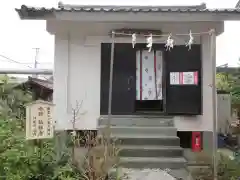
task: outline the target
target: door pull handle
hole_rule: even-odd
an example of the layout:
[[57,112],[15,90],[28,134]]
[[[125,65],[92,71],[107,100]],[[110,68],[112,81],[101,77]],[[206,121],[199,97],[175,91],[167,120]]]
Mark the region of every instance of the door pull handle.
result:
[[134,80],[133,76],[130,76],[128,79],[128,91],[132,90],[131,89],[131,85],[133,80]]

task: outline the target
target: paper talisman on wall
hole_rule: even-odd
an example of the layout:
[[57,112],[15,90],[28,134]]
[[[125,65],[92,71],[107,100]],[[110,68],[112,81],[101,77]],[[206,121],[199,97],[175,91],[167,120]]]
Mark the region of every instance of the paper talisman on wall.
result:
[[198,73],[197,71],[195,72],[170,72],[170,85],[198,85]]
[[180,84],[187,85],[197,85],[198,83],[198,72],[181,72],[180,75]]
[[26,139],[44,139],[53,138],[54,132],[54,126],[52,114],[53,114],[53,109],[54,105],[51,103],[50,102],[37,100],[37,101],[34,102],[27,105],[26,108]]
[[178,72],[170,72],[170,85],[179,85],[180,83],[180,73]]

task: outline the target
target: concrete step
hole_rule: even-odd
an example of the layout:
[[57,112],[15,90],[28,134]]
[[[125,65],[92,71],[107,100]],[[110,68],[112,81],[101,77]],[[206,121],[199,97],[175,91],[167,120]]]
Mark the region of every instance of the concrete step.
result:
[[[177,134],[177,129],[173,127],[152,127],[134,126],[111,126],[111,132],[113,135],[118,134],[124,134],[133,135],[140,134],[144,134],[155,135],[153,134],[159,135],[163,135],[176,136]],[[98,128],[100,133],[103,132],[106,127],[107,126],[99,126],[99,128]]]
[[[116,116],[112,116],[110,123],[111,126],[147,126],[145,127],[154,126],[171,127],[175,124],[173,124],[173,119],[172,117],[164,116],[146,115],[137,115],[133,116],[129,115],[114,115]],[[106,116],[101,116],[99,119],[99,126],[108,124],[108,117]]]
[[[156,113],[150,113],[152,114],[148,113],[145,114],[143,113],[141,114],[125,115],[112,115],[112,118],[166,118],[171,119],[175,116],[165,115],[160,115]],[[102,118],[108,118],[108,115],[101,115]]]
[[167,169],[165,168],[172,169],[180,169],[185,167],[186,165],[186,160],[183,158],[177,157],[179,158],[167,158],[163,157],[159,158],[153,157],[121,157],[120,160],[119,165],[120,167],[129,168],[135,168],[139,169],[146,168],[152,168]]
[[147,145],[136,146],[130,145],[126,146],[122,145],[124,146],[120,146],[120,149],[119,156],[124,157],[182,157],[183,155],[183,150],[181,147],[169,146],[145,146]]
[[179,146],[180,144],[180,139],[176,136],[172,136],[154,135],[132,135],[130,136],[128,135],[119,134],[111,137],[114,139],[117,139],[120,144],[123,145],[151,145],[168,146]]

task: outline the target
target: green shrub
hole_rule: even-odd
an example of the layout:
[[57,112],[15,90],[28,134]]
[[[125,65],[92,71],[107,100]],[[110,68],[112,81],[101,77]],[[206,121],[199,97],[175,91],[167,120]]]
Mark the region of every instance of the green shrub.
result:
[[[39,141],[40,140],[25,140],[25,103],[30,102],[31,100],[31,94],[23,92],[21,89],[17,89],[8,83],[8,77],[4,75],[2,82],[4,83],[0,85],[0,163],[0,180],[74,180],[78,179],[85,180],[93,180],[92,173],[95,176],[101,177],[101,180],[105,179],[109,170],[117,163],[118,147],[116,147],[114,142],[110,144],[106,143],[107,136],[103,136],[100,142],[98,138],[94,139],[88,138],[89,142],[84,142],[88,145],[91,144],[86,148],[87,152],[83,160],[76,159],[74,154],[76,153],[75,149],[76,141],[80,141],[70,134],[66,136],[66,140],[60,142],[67,145],[62,149],[60,151],[60,155],[56,153],[55,140],[63,138],[58,134],[56,132],[55,139]],[[74,112],[74,118],[76,118],[77,113]],[[95,161],[91,162],[93,158]],[[99,178],[95,180],[100,180]]]
[[[218,164],[218,180],[238,180],[240,176],[240,164],[235,160],[230,159],[230,158],[219,153]],[[213,167],[211,164],[210,167],[206,168],[206,167],[194,169],[191,173],[194,179],[195,180],[213,180]],[[204,157],[205,158],[204,161],[206,161],[206,158],[209,163],[211,161],[211,157],[209,155],[207,159],[205,155]]]

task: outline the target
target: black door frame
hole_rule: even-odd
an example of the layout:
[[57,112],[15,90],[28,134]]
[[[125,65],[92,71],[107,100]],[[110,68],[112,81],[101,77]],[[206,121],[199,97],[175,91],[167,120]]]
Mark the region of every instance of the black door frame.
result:
[[[162,62],[162,89],[163,107],[163,111],[159,111],[159,113],[167,114],[166,113],[166,74],[167,72],[165,66],[166,68],[166,53],[165,46],[164,44],[160,44],[154,43],[152,47],[152,50],[157,51],[162,51],[162,57],[163,55]],[[110,43],[102,43],[101,46],[101,74],[100,81],[101,79],[100,85],[101,83],[100,90],[100,114],[104,114],[106,113],[104,109],[108,108],[104,106],[106,106],[106,105],[103,101],[103,99],[106,101],[106,98],[109,97],[105,94],[104,98],[103,97],[104,89],[104,84],[109,83],[103,81],[102,77],[103,75],[102,69],[103,69],[102,65],[103,57],[110,59],[110,52],[111,48]],[[135,53],[135,55],[138,50],[144,51],[142,50],[148,50],[145,43],[140,43],[136,44],[133,50],[134,50]],[[102,46],[108,46],[109,50],[110,51],[106,53],[108,54],[103,55]],[[131,45],[131,43],[114,43],[117,44],[126,44]],[[135,114],[137,112],[135,111],[131,114]],[[136,91],[136,86],[134,86],[135,88],[135,93]],[[134,78],[135,83],[136,83],[136,79]],[[106,74],[105,74],[105,76],[110,76]],[[135,100],[136,98],[136,93],[135,95]],[[136,71],[133,72],[136,74]],[[106,80],[109,82],[109,79]],[[136,63],[136,59],[135,57],[135,61]],[[115,49],[117,46],[116,44]],[[135,106],[134,109],[136,110]],[[156,112],[157,111],[153,112],[156,113]],[[135,76],[136,78],[136,75]],[[135,102],[134,103],[135,105]]]
[[[172,52],[166,51],[165,46],[164,44],[158,44],[154,43],[152,47],[153,51],[154,50],[162,51],[162,57],[163,55],[162,64],[162,87],[163,107],[163,112],[159,112],[167,115],[169,114],[180,115],[187,115],[186,112],[180,113],[175,113],[175,112],[172,114],[167,108],[168,99],[167,98],[169,93],[167,93],[169,81],[169,69],[168,62],[170,57],[170,53],[174,53]],[[131,53],[135,53],[135,55],[138,50],[148,50],[145,43],[139,43],[135,45],[135,47]],[[201,80],[202,74],[202,64],[201,65],[201,71],[199,75],[199,85],[201,89],[201,107],[199,115],[202,113],[202,78]],[[102,108],[103,104],[105,109],[106,109],[106,103],[104,106],[104,103],[102,101],[102,92],[104,91],[103,84],[107,83],[101,82],[101,89],[100,88],[101,93],[100,98],[100,106],[101,104],[100,111],[102,115]],[[109,52],[107,52],[107,56],[104,57],[106,58],[110,58],[110,51],[111,49],[109,45]],[[200,55],[196,55],[199,56],[201,64],[202,63],[201,52],[200,48]],[[115,43],[118,44],[128,44],[129,48],[130,48],[131,43]],[[101,69],[101,76],[104,74],[102,72],[102,67]],[[180,45],[184,48],[187,48],[183,45]],[[200,45],[196,45],[193,46],[193,50],[195,46],[199,46]],[[109,44],[110,46],[110,43],[101,43],[104,44]],[[132,72],[135,73],[135,78],[136,76],[136,71]],[[136,62],[135,64],[135,70],[136,68]],[[105,92],[105,96],[108,95]],[[136,61],[136,56],[135,58],[135,63]],[[105,78],[106,78],[106,72],[105,74]],[[136,99],[136,94],[134,98]],[[102,57],[101,56],[101,61],[102,61]],[[178,57],[181,58],[185,58],[183,57]],[[135,81],[136,84],[136,79],[134,79]],[[105,97],[104,101],[107,98]],[[136,110],[136,107],[133,108]],[[105,79],[109,81],[109,79]],[[102,82],[102,76],[101,79]],[[134,114],[134,112],[131,113]],[[100,55],[103,56],[102,54]],[[196,114],[191,114],[194,115]],[[102,66],[102,62],[101,63]],[[136,89],[135,92],[136,93]]]

